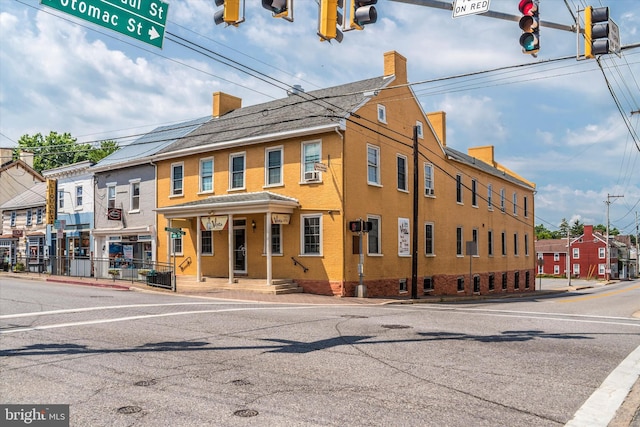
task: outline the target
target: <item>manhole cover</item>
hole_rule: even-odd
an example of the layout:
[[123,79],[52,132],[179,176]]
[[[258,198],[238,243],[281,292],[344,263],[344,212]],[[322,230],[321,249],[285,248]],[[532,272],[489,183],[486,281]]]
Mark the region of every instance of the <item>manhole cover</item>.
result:
[[237,386],[243,386],[252,384],[247,380],[243,379],[236,379],[238,380],[233,380],[231,383]]
[[380,325],[384,328],[389,329],[406,329],[411,327],[407,325],[389,324],[387,325]]
[[149,380],[142,380],[134,383],[135,386],[139,386],[144,387],[155,385],[157,383],[155,379],[151,379]]
[[253,417],[258,415],[258,411],[250,409],[243,409],[241,410],[235,411],[234,414],[235,416],[244,417]]
[[142,411],[142,408],[138,406],[124,406],[117,409],[117,412],[121,414],[132,414],[137,413]]

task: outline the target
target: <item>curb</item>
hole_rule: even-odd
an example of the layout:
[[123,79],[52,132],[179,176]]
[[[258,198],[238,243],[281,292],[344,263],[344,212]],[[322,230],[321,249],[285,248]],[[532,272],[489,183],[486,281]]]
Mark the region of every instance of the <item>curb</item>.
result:
[[123,285],[115,284],[109,284],[102,282],[85,282],[74,280],[70,280],[51,278],[46,278],[45,281],[48,282],[61,283],[77,285],[90,286],[97,287],[114,289],[119,290],[125,290],[130,291],[131,287]]

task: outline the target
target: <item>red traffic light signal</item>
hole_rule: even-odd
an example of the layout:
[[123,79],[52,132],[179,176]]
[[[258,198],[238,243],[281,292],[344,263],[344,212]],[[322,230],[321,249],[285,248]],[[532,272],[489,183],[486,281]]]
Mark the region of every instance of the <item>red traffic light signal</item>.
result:
[[523,53],[537,56],[540,47],[539,38],[539,15],[538,0],[520,0],[518,8],[523,15],[519,21],[519,25],[523,32],[520,38],[519,42],[522,47]]

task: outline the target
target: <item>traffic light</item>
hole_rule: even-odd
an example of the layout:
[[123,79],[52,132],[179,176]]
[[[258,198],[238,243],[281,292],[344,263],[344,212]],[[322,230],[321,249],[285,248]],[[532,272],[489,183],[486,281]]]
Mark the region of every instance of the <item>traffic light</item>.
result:
[[222,6],[223,9],[216,11],[214,15],[214,21],[216,25],[224,23],[228,25],[232,25],[236,26],[240,23],[244,21],[244,19],[241,20],[240,15],[241,8],[240,7],[240,0],[215,0],[216,6]]
[[340,11],[343,9],[343,0],[320,0],[319,11],[319,24],[318,35],[321,41],[330,41],[334,39],[340,43],[343,39],[343,33],[338,29],[338,25],[342,27],[344,14]]
[[373,226],[373,222],[369,221],[358,220],[354,221],[350,221],[349,224],[349,230],[352,232],[368,232],[372,230]]
[[519,25],[523,32],[519,40],[523,53],[532,55],[536,57],[540,47],[539,38],[539,15],[538,0],[520,0],[519,5],[519,10],[523,15],[519,21]]
[[377,22],[377,13],[376,9],[373,5],[377,3],[377,0],[350,0],[352,3],[352,8],[350,18],[350,28],[355,29],[362,30],[366,24],[371,24]]
[[289,21],[293,22],[293,6],[292,4],[293,0],[262,0],[262,5],[264,9],[270,10],[273,14],[273,18],[283,18]]
[[595,55],[605,54],[609,53],[609,34],[610,30],[609,19],[609,7],[594,8],[588,5],[585,9],[585,30],[584,34],[585,40],[585,58],[595,58]]

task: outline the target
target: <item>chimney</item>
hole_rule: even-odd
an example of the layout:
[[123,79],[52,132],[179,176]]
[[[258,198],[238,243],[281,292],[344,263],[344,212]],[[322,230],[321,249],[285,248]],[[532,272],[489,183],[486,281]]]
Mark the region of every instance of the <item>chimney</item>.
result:
[[428,112],[427,117],[432,127],[443,146],[446,146],[446,114],[443,110],[439,112],[429,113]]
[[400,84],[407,83],[407,72],[406,67],[407,59],[395,51],[392,51],[384,53],[384,77],[395,76],[396,78],[396,82]]
[[32,168],[33,168],[34,162],[34,153],[30,151],[21,150],[19,155],[20,159]]
[[494,155],[494,146],[490,145],[491,146],[487,146],[473,147],[469,148],[468,151],[469,156],[476,158],[492,166],[496,166]]
[[0,147],[0,166],[1,166],[12,161],[12,156],[13,152],[12,148]]
[[232,111],[241,108],[242,99],[233,96],[222,92],[214,92],[213,95],[213,117],[219,117]]

